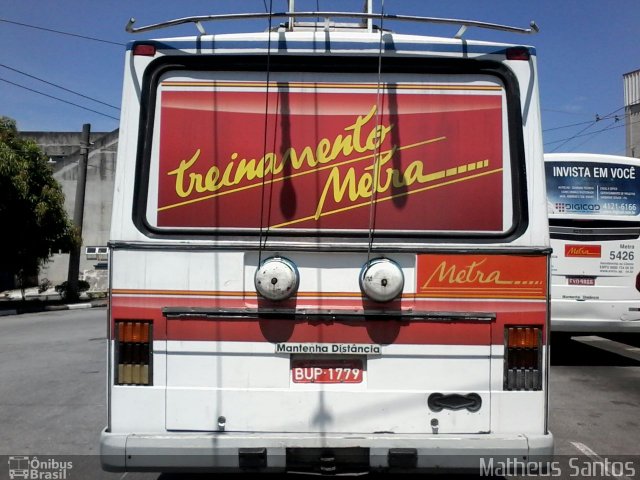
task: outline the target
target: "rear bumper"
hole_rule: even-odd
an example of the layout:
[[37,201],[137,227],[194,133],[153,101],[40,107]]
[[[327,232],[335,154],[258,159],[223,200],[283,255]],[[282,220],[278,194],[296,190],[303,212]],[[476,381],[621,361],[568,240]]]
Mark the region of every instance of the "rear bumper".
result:
[[596,320],[575,318],[577,319],[552,319],[551,324],[551,330],[555,332],[590,333],[640,333],[640,321],[604,320]]
[[551,330],[565,332],[640,332],[640,305],[638,301],[606,300],[583,300],[552,298],[551,307]]
[[303,452],[321,451],[338,459],[341,451],[348,452],[358,451],[360,459],[365,454],[366,470],[384,470],[398,468],[404,470],[427,471],[475,471],[502,466],[510,462],[527,460],[547,464],[553,460],[553,435],[525,435],[521,434],[435,435],[358,434],[348,435],[205,433],[172,433],[151,435],[103,433],[101,437],[101,458],[103,469],[110,471],[190,471],[235,472],[253,469],[276,472],[295,470],[296,455],[311,458]]

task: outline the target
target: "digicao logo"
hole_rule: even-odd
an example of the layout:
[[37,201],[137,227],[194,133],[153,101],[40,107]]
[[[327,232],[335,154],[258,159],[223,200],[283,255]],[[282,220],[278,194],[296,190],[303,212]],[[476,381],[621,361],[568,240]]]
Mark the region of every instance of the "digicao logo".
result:
[[565,257],[601,258],[601,245],[569,245],[565,245]]
[[565,209],[569,211],[599,211],[600,209],[600,205],[596,204],[588,204],[584,203],[586,204],[565,204]]

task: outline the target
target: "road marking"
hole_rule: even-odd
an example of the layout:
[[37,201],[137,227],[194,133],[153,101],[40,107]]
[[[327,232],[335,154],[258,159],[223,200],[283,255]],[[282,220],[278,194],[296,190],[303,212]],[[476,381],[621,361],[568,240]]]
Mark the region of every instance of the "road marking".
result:
[[631,478],[623,475],[619,476],[613,474],[610,469],[606,461],[592,449],[583,443],[579,442],[569,442],[578,450],[584,454],[602,465],[607,477],[611,477],[615,478],[619,480],[632,480]]
[[628,358],[638,361],[640,361],[640,348],[627,345],[623,343],[596,336],[577,336],[571,338],[575,341],[607,351]]

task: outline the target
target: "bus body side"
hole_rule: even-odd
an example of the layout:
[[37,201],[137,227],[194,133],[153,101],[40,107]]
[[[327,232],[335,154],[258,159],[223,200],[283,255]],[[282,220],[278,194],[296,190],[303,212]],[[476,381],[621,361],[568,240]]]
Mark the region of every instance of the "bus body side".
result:
[[545,154],[551,244],[553,249],[551,274],[552,310],[551,326],[553,331],[576,332],[640,332],[640,180],[640,161],[634,158],[606,155],[572,153],[568,154]]
[[518,59],[508,59],[511,46],[440,38],[336,32],[279,32],[137,42],[128,48],[111,235],[108,404],[109,422],[101,437],[102,464],[107,470],[304,471],[327,473],[399,468],[404,470],[477,469],[506,459],[551,458],[554,437],[547,429],[548,387],[549,251],[535,50],[518,46]]

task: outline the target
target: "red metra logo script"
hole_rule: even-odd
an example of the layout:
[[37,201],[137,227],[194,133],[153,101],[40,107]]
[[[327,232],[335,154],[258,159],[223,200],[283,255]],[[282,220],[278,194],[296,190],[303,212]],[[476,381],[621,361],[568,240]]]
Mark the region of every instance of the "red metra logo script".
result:
[[601,258],[601,245],[565,245],[565,257],[576,257]]

